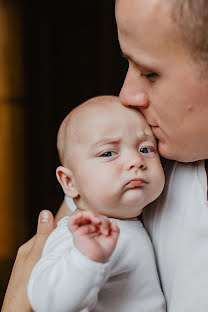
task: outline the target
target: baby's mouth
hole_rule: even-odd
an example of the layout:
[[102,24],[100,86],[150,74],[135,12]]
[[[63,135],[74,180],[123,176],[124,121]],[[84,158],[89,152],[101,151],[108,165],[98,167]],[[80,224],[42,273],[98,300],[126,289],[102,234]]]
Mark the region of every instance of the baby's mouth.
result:
[[137,179],[132,179],[124,186],[129,189],[130,189],[143,186],[144,185],[149,183],[144,179],[140,178],[135,178]]

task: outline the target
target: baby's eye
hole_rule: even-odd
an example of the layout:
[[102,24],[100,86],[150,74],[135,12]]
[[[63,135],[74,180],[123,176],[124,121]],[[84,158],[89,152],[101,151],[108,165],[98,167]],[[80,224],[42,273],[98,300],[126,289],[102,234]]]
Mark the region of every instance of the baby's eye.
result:
[[140,147],[140,152],[143,154],[148,154],[154,152],[154,148],[152,147],[142,147],[141,149]]
[[106,152],[100,155],[100,157],[111,157],[116,155],[116,153],[112,151],[107,151],[109,152]]

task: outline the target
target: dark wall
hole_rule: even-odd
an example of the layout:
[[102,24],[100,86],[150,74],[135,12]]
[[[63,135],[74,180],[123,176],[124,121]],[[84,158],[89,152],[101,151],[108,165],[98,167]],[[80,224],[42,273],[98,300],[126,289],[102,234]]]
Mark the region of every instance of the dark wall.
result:
[[31,212],[31,234],[34,232],[39,211],[43,209],[49,209],[55,214],[63,198],[63,194],[55,176],[55,169],[58,164],[56,148],[56,136],[59,125],[68,111],[85,100],[93,96],[103,94],[111,94],[118,95],[125,75],[125,69],[124,62],[121,57],[117,37],[114,13],[114,1],[110,0],[90,1],[68,1],[69,4],[61,4],[61,2],[37,1],[24,1],[24,13],[25,71],[26,111],[26,148],[28,173],[27,177],[29,193],[29,201],[28,206]]

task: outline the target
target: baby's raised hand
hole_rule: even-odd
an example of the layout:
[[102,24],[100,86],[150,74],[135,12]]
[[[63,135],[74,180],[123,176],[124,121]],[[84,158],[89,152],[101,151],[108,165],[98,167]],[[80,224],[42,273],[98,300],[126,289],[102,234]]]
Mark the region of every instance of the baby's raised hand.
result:
[[92,260],[99,262],[107,262],[111,255],[116,245],[118,239],[119,233],[119,228],[115,221],[111,221],[105,216],[100,215],[96,215],[89,211],[81,211],[71,216],[69,222],[69,228],[73,235],[74,239],[74,243],[77,249]]

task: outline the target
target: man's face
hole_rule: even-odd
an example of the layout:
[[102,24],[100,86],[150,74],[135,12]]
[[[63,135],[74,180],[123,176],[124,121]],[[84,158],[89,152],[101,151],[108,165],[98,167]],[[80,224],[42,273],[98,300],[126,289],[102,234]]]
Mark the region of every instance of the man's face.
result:
[[162,190],[164,185],[164,175],[157,150],[156,142],[150,128],[142,115],[138,111],[121,106],[119,102],[104,107],[100,103],[97,108],[89,109],[84,118],[79,118],[80,126],[77,130],[76,139],[73,145],[73,159],[71,167],[74,175],[77,188],[80,195],[78,206],[82,209],[88,209],[93,210],[110,217],[114,217],[123,219],[135,217],[139,215],[143,207],[158,197]]
[[187,48],[183,47],[177,28],[172,22],[170,16],[170,2],[165,0],[116,0],[116,17],[118,29],[118,35],[122,52],[129,62],[129,67],[120,95],[120,99],[123,105],[138,107],[142,112],[159,142],[159,151],[164,157],[185,162],[208,158],[208,79],[200,79],[196,67],[189,53]]

